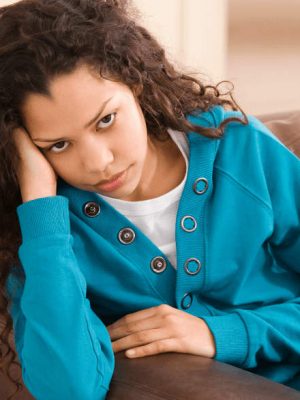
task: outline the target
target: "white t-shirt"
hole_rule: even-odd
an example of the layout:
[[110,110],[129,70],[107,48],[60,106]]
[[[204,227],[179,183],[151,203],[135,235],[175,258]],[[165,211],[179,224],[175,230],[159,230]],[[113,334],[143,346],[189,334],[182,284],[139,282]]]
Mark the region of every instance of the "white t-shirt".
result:
[[186,165],[186,173],[182,182],[175,188],[163,195],[152,199],[140,201],[126,201],[109,197],[99,194],[100,198],[101,197],[138,227],[168,258],[173,267],[177,270],[176,253],[175,228],[177,211],[179,202],[185,183],[187,177],[189,154],[189,145],[185,132],[176,131],[169,128],[167,130],[173,140],[178,146],[185,159]]

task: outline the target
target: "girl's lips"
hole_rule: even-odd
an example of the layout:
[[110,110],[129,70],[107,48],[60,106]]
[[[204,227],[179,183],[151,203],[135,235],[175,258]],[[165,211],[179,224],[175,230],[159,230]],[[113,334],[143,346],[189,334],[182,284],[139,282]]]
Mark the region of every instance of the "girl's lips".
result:
[[106,183],[99,184],[97,185],[100,189],[102,191],[106,192],[110,192],[117,189],[121,186],[123,185],[124,181],[126,178],[128,169],[127,169],[124,171],[115,179]]

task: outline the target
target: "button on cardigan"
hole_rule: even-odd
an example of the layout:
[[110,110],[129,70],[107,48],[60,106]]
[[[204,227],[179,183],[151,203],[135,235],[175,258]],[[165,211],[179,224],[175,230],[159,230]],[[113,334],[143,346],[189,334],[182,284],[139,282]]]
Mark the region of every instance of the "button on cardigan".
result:
[[[261,123],[253,117],[249,117],[249,125],[233,122],[226,126],[223,138],[215,140],[193,132],[187,134],[190,150],[188,175],[179,204],[176,223],[177,271],[173,268],[167,258],[156,245],[125,217],[96,194],[75,188],[59,179],[57,195],[33,200],[18,206],[17,210],[22,236],[19,255],[26,278],[24,282],[10,275],[8,290],[13,300],[11,310],[13,319],[16,348],[21,363],[24,383],[33,395],[40,400],[73,399],[98,400],[106,398],[114,368],[114,354],[106,326],[126,314],[165,303],[205,320],[215,338],[217,360],[238,366],[300,390],[300,160],[289,150]],[[207,127],[218,126],[226,117],[241,116],[238,112],[226,111],[218,105],[207,112],[188,116],[193,123]]]

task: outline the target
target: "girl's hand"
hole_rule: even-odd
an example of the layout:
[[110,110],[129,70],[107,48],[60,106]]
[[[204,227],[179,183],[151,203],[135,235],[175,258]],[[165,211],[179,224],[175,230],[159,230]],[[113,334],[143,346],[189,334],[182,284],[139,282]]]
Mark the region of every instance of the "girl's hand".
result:
[[126,351],[125,355],[129,357],[142,357],[167,352],[187,353],[212,358],[215,356],[216,349],[213,336],[204,320],[177,309],[163,303],[162,305],[139,311],[125,316],[107,327],[109,333],[112,341],[113,349],[115,353],[127,349],[134,349],[134,354]]
[[14,130],[13,133],[14,142],[16,146],[18,153],[21,159],[16,171],[17,173],[19,184],[23,202],[24,203],[30,200],[50,196],[55,196],[57,191],[57,175],[48,161],[38,148],[33,142],[28,134],[24,129],[20,127]]

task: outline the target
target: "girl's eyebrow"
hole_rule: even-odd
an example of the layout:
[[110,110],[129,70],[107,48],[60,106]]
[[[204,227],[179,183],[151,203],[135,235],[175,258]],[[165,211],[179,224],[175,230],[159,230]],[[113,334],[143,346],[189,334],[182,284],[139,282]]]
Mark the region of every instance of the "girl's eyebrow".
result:
[[[83,129],[86,129],[94,123],[99,117],[102,113],[107,103],[114,97],[112,96],[109,98],[102,104],[100,109],[94,117],[85,125]],[[61,138],[49,139],[36,138],[32,138],[33,141],[48,142],[53,142],[66,140],[65,136]]]

